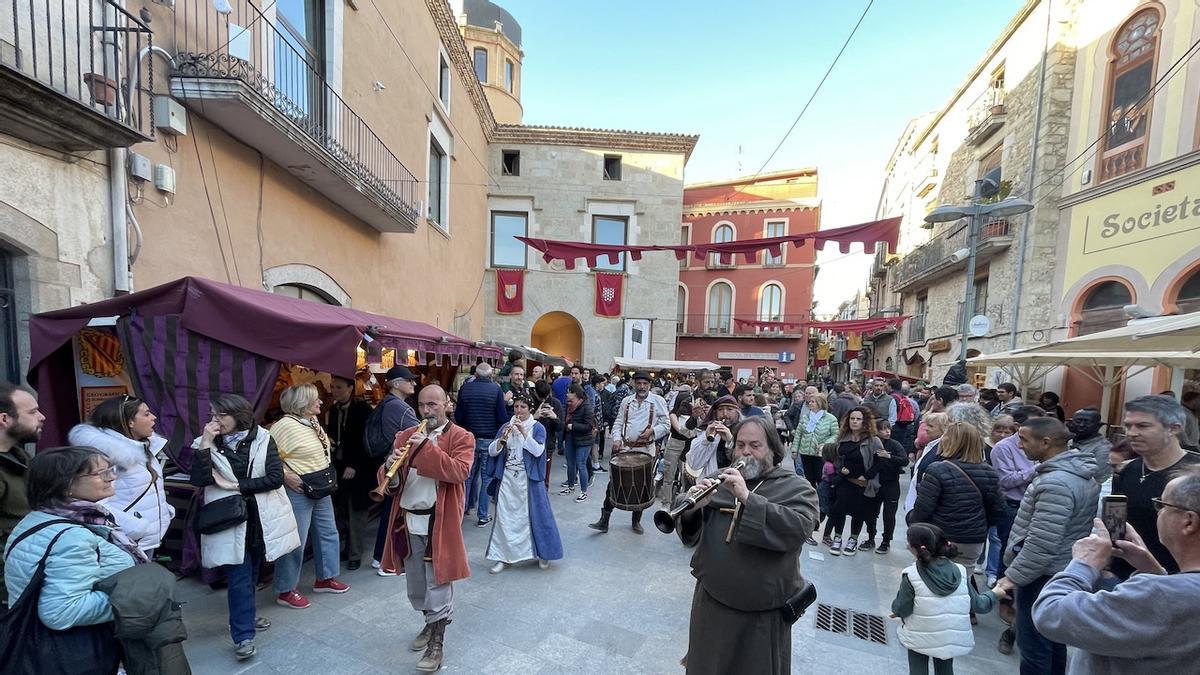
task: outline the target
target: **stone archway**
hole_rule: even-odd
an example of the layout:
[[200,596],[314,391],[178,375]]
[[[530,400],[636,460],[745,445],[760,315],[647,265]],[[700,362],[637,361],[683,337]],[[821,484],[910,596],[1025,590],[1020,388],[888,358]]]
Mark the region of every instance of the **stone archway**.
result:
[[569,313],[554,311],[544,314],[538,318],[531,329],[530,346],[550,354],[565,357],[575,363],[583,362],[583,331],[577,319]]

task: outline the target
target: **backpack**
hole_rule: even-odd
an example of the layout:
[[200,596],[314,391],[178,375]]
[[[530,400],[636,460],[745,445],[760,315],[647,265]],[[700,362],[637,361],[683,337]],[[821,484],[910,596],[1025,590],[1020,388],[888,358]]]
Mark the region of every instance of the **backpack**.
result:
[[913,405],[910,399],[902,394],[893,393],[892,395],[896,402],[897,406],[897,422],[913,422],[916,418],[916,413]]
[[373,409],[366,422],[364,432],[364,446],[368,455],[374,459],[381,459],[393,450],[394,437],[389,437],[384,433],[383,426],[384,409],[391,401],[386,399]]

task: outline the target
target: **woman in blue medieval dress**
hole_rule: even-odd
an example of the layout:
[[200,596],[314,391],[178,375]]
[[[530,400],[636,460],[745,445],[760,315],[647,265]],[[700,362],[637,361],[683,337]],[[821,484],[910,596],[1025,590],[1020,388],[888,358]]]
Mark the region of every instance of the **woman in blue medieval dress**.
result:
[[563,558],[562,544],[550,505],[545,482],[547,463],[544,457],[546,433],[544,427],[530,416],[531,404],[527,397],[517,395],[513,400],[514,419],[500,429],[497,439],[490,444],[487,472],[492,481],[489,489],[497,500],[493,530],[485,557],[495,563],[489,571],[494,574],[502,572],[509,565],[536,559],[541,569],[547,569],[549,561]]

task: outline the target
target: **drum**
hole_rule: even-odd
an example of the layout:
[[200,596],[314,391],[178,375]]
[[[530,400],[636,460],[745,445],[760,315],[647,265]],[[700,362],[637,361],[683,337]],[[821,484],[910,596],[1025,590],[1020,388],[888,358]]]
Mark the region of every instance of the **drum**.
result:
[[655,503],[654,480],[655,457],[639,452],[625,452],[613,456],[610,461],[609,488],[609,498],[615,508],[630,511],[639,511],[647,509]]

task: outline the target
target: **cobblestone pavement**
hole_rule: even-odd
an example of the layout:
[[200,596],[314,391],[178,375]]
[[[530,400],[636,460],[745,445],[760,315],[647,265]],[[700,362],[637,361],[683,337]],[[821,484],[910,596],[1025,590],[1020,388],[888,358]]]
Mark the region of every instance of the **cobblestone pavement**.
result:
[[[630,513],[614,511],[610,532],[604,536],[586,527],[599,513],[607,474],[599,474],[586,503],[552,493],[552,501],[565,548],[565,559],[542,571],[536,565],[511,568],[498,575],[489,575],[485,549],[490,529],[476,529],[474,516],[463,521],[472,577],[455,584],[454,619],[447,632],[444,673],[588,673],[682,673],[679,662],[686,649],[689,605],[694,585],[688,566],[689,554],[674,535],[662,535],[652,526],[650,512],[642,520],[647,532],[640,537],[630,530]],[[185,646],[195,673],[299,673],[344,674],[409,673],[421,655],[408,651],[408,643],[421,627],[419,616],[408,604],[403,578],[380,578],[367,566],[339,577],[354,587],[343,595],[311,594],[312,564],[308,562],[300,586],[313,604],[308,610],[292,610],[275,605],[269,587],[258,594],[259,614],[270,618],[274,626],[257,636],[258,656],[241,664],[233,658],[224,594],[190,579],[179,582],[190,638]],[[820,602],[885,616],[888,644],[878,644],[814,628],[814,609],[793,627],[793,672],[906,673],[906,653],[895,638],[895,620],[886,619],[903,568],[912,561],[903,544],[885,556],[865,551],[851,558],[829,556],[824,547],[804,548],[801,569],[818,587]],[[979,617],[974,653],[955,662],[958,673],[1016,673],[1017,657],[1000,655],[995,647],[1002,624],[994,613]],[[562,464],[556,463],[553,486],[563,480]]]

